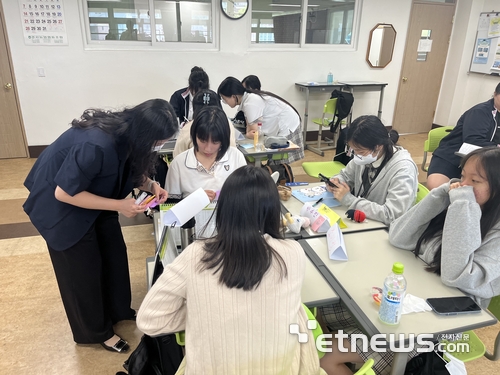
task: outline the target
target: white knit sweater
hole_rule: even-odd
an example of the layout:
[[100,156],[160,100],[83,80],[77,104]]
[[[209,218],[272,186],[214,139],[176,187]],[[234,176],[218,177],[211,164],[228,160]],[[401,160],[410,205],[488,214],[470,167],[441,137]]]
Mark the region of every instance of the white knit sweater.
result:
[[[204,252],[201,242],[196,242],[186,248],[178,258],[166,268],[144,299],[137,316],[137,327],[145,333],[152,336],[186,330],[186,374],[232,374],[264,375],[281,374],[322,374],[317,353],[311,332],[306,329],[307,317],[301,306],[300,295],[305,272],[305,255],[298,242],[290,240],[277,240],[265,235],[266,240],[284,259],[289,276],[280,280],[277,265],[275,261],[263,278],[258,288],[252,291],[245,291],[234,288],[230,289],[219,283],[219,273],[214,275],[212,270],[200,272],[200,260]],[[289,333],[291,323],[299,324],[300,332],[308,332],[309,339],[307,344],[299,344],[297,335]]]

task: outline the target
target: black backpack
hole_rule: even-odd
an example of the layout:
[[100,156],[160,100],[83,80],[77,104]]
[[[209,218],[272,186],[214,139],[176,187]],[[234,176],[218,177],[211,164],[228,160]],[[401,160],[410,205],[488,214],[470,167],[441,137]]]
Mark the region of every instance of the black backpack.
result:
[[354,97],[351,93],[338,90],[333,90],[330,99],[337,99],[336,108],[336,113],[330,124],[330,132],[335,133],[339,126],[341,121],[348,116],[351,110],[354,101]]

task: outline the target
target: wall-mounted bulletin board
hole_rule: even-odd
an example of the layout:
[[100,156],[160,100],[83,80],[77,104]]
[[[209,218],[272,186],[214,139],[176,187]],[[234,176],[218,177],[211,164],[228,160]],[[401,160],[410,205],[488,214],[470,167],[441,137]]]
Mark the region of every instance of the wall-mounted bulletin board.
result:
[[479,19],[476,37],[476,42],[474,48],[469,72],[496,75],[500,75],[500,11],[496,12],[481,13]]

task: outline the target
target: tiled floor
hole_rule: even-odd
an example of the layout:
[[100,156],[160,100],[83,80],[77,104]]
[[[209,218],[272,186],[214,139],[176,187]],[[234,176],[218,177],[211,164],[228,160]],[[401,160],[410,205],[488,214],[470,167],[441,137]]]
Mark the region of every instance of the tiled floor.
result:
[[[129,355],[110,353],[98,345],[75,345],[63,309],[49,257],[44,242],[30,223],[21,206],[28,193],[21,183],[34,163],[33,159],[0,160],[0,336],[0,374],[17,375],[39,374],[90,375],[98,374],[113,375],[122,369],[122,363]],[[152,222],[144,216],[136,219],[122,219],[123,230],[128,249],[133,296],[133,308],[138,308],[146,292],[145,258],[152,255],[154,248],[153,229]],[[467,365],[469,375],[500,374],[500,363],[494,363],[482,358]],[[412,154],[417,164],[421,164],[424,135],[401,136],[400,141]],[[117,324],[115,331],[129,341],[133,348],[138,344],[141,334],[131,320]],[[500,324],[477,331],[488,347],[492,347],[495,335],[500,329]],[[297,181],[315,181],[304,173],[299,162],[292,166]],[[306,151],[306,160],[330,160],[336,151],[332,150],[323,158]],[[419,181],[425,181],[425,172],[420,172]]]

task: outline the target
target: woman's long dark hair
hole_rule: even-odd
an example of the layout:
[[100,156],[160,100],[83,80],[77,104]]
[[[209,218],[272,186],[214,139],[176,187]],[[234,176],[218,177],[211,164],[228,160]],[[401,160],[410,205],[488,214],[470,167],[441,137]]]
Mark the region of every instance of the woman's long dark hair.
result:
[[279,196],[275,185],[269,174],[263,169],[248,165],[236,170],[229,176],[222,187],[216,209],[216,236],[206,241],[204,245],[205,253],[203,257],[201,270],[207,270],[214,269],[214,273],[220,272],[219,282],[230,288],[237,288],[247,291],[258,287],[262,279],[275,260],[281,276],[287,277],[286,264],[282,258],[266,241],[263,235],[267,233],[273,238],[282,239]]
[[233,95],[244,95],[245,92],[256,94],[261,97],[265,96],[269,96],[277,99],[281,101],[289,106],[296,112],[301,120],[301,116],[294,106],[284,99],[277,95],[273,93],[266,91],[251,89],[246,89],[239,80],[233,77],[228,77],[223,80],[221,84],[219,85],[217,93],[220,95],[223,95],[227,97],[231,97]]
[[373,115],[366,115],[356,118],[348,128],[346,142],[350,142],[360,146],[369,150],[375,150],[376,147],[381,145],[384,151],[384,158],[381,164],[381,169],[394,156],[394,145],[396,145],[400,135],[394,129],[389,132],[378,117]]
[[209,78],[207,74],[201,67],[196,66],[191,69],[191,72],[188,81],[189,85],[188,87],[193,96],[200,90],[209,89]]
[[[475,158],[478,164],[484,173],[489,185],[490,196],[488,200],[482,207],[482,212],[480,221],[481,235],[482,241],[487,234],[500,220],[500,173],[498,173],[498,167],[500,164],[500,148],[494,146],[492,147],[487,147],[476,150],[470,153],[463,158],[461,162],[461,168],[463,168],[468,160]],[[446,209],[430,221],[429,225],[422,234],[417,242],[414,253],[417,257],[423,244],[435,240],[439,241],[439,246],[434,256],[433,260],[427,268],[427,271],[440,275],[442,246],[441,241],[442,234],[447,213]]]
[[75,128],[87,129],[96,127],[114,136],[116,141],[127,142],[129,151],[128,156],[130,163],[131,176],[135,186],[143,185],[146,175],[153,175],[155,171],[156,153],[152,152],[152,148],[157,141],[169,139],[178,132],[178,124],[175,112],[169,103],[162,99],[151,99],[134,107],[115,112],[106,111],[101,109],[89,109],[84,112],[80,119],[74,119],[71,124]]

